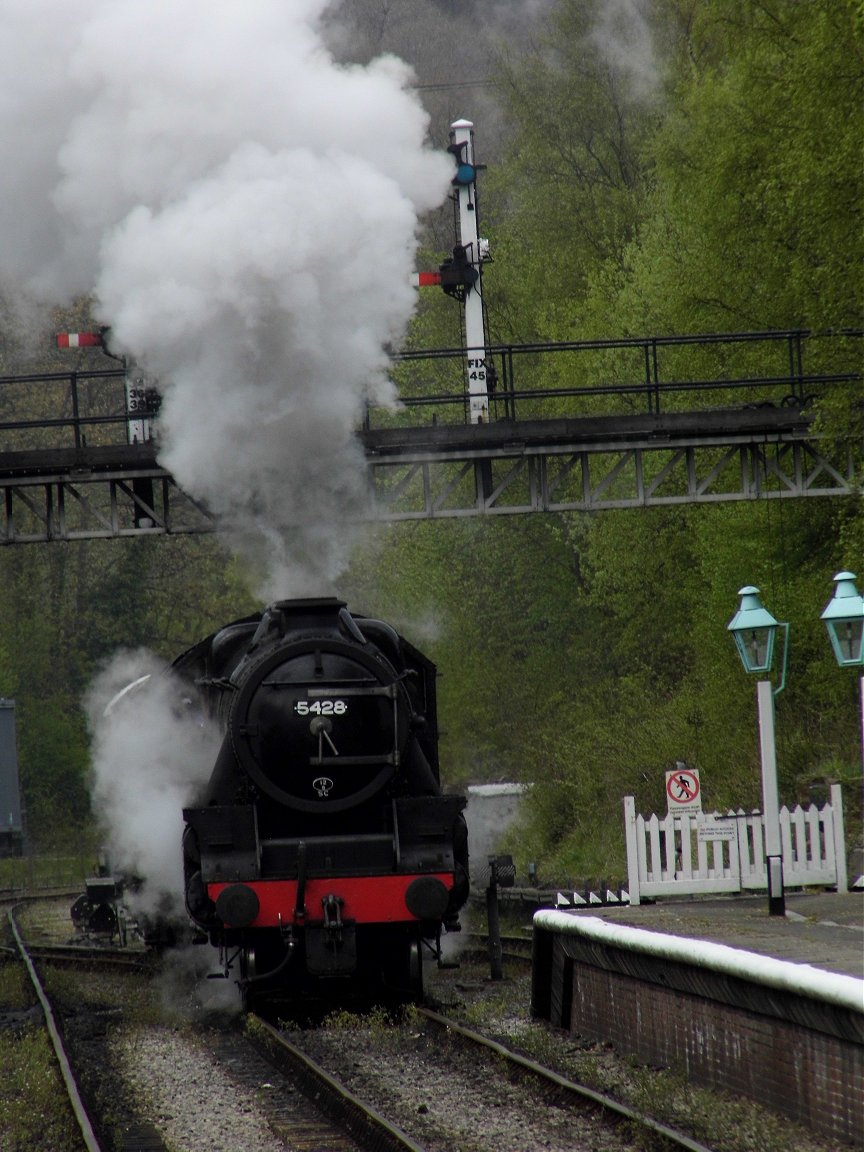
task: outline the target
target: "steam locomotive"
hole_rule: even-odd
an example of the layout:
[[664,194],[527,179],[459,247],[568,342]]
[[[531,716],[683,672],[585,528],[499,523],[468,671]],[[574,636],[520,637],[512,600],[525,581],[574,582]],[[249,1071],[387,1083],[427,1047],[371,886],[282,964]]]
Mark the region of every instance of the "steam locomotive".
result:
[[454,931],[469,888],[465,797],[441,794],[434,664],[386,623],[352,614],[340,599],[323,598],[274,602],[262,613],[228,624],[184,653],[171,667],[188,688],[187,707],[201,708],[225,734],[210,778],[196,806],[184,810],[183,852],[186,908],[200,936],[219,949],[224,974],[236,973],[245,1004],[273,992],[317,995],[346,984],[379,989],[404,1001],[422,997],[423,948],[440,960],[441,930]]

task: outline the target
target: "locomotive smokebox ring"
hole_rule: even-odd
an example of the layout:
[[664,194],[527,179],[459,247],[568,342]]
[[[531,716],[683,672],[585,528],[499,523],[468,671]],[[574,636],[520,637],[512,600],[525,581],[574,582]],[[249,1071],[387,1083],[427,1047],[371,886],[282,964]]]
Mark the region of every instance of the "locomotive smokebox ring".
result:
[[421,920],[434,920],[441,919],[447,907],[449,899],[449,892],[445,885],[437,878],[428,876],[418,878],[412,881],[405,892],[405,902],[408,909],[414,916]]
[[[241,769],[266,796],[295,811],[330,815],[360,806],[383,789],[399,769],[409,734],[410,706],[404,685],[385,657],[328,635],[283,642],[251,659],[232,680],[234,692],[224,693],[220,705],[231,747]],[[308,793],[309,768],[314,778],[325,776],[334,783],[325,795]],[[320,696],[308,694],[335,682],[345,686],[341,700],[338,691]],[[335,721],[322,711],[329,706]]]
[[260,908],[260,903],[257,895],[254,890],[243,884],[233,884],[223,890],[216,899],[216,914],[225,923],[234,928],[244,928],[249,926],[258,915]]

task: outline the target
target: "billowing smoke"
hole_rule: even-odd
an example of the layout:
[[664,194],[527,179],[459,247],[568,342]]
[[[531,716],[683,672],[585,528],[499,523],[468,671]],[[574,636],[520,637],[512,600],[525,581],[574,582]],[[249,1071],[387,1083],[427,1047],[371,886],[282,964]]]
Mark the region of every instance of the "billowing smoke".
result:
[[183,687],[165,673],[152,655],[141,651],[118,654],[92,685],[86,703],[93,739],[93,803],[105,822],[112,866],[144,880],[142,891],[130,898],[137,911],[150,912],[182,912],[183,877],[180,845],[183,828],[182,809],[194,801],[197,788],[209,778],[221,738],[184,699]]
[[111,326],[113,345],[158,378],[163,395],[160,458],[185,490],[211,507],[246,557],[265,597],[326,591],[345,561],[347,542],[366,501],[363,462],[353,434],[367,400],[392,401],[383,347],[399,339],[415,302],[411,285],[418,215],[444,199],[452,169],[450,158],[425,147],[426,116],[409,90],[410,70],[391,56],[362,67],[337,67],[321,40],[319,23],[328,0],[258,0],[216,4],[205,0],[0,0],[3,34],[0,44],[0,244],[4,292],[28,292],[51,303],[90,292],[98,320]]
[[590,38],[609,65],[617,74],[628,79],[635,97],[646,100],[656,95],[661,76],[650,20],[651,0],[605,0],[596,6],[595,23]]

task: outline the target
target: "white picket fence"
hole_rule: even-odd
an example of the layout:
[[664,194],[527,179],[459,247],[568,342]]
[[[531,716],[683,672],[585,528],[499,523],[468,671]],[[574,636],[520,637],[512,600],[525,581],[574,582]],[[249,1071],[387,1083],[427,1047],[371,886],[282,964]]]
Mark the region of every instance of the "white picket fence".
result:
[[[624,798],[630,904],[638,905],[643,897],[740,892],[746,890],[768,890],[764,846],[764,816],[758,811],[748,814],[742,810],[693,816],[671,813],[661,819],[656,814],[647,819],[636,814],[634,797]],[[829,802],[822,807],[780,809],[784,888],[811,886],[835,887],[838,892],[847,892],[847,881],[841,786],[832,785]],[[736,834],[730,838],[709,840],[699,836],[699,826],[710,825],[713,818],[736,823]]]

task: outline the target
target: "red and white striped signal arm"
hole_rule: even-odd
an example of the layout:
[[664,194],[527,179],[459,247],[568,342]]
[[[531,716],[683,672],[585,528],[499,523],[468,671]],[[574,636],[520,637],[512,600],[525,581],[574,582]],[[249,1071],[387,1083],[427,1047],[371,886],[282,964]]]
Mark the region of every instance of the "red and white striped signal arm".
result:
[[440,272],[419,272],[412,275],[412,286],[416,288],[441,285],[441,276]]
[[104,347],[104,342],[102,332],[78,332],[76,333],[57,333],[56,336],[57,347],[61,349],[74,348],[97,347]]

